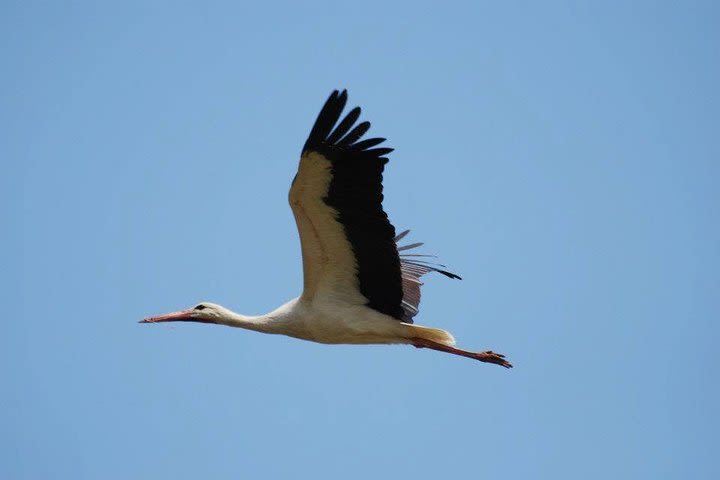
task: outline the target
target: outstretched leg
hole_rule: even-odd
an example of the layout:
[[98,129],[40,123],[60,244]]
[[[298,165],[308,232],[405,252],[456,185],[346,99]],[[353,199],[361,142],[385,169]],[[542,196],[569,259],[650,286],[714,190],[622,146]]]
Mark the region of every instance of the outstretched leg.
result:
[[504,355],[492,352],[493,351],[477,352],[472,352],[445,345],[429,340],[418,338],[413,338],[413,345],[417,348],[427,348],[474,359],[483,362],[496,364],[508,368],[512,368],[512,365],[504,359]]

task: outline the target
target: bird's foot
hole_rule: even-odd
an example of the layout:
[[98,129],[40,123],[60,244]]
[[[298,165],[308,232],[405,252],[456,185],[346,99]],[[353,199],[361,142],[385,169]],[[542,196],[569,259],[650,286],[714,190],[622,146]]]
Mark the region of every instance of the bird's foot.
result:
[[496,364],[502,366],[506,368],[513,368],[512,364],[505,359],[505,355],[489,351],[483,352],[478,352],[474,354],[476,359],[483,362]]

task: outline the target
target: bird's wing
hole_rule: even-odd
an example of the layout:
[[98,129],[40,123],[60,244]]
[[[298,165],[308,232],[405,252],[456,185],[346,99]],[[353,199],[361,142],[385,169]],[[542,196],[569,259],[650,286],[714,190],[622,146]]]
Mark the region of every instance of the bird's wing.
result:
[[[402,307],[404,311],[403,321],[407,323],[413,323],[413,317],[418,313],[421,296],[421,286],[424,284],[419,280],[424,274],[434,271],[453,279],[461,279],[461,277],[444,269],[444,265],[435,263],[424,259],[436,257],[429,255],[400,253],[401,270],[403,294],[402,303]],[[398,251],[402,252],[416,248],[423,245],[423,243],[414,243],[408,245],[396,247]],[[410,231],[406,230],[396,236],[394,240],[397,245]]]
[[367,306],[401,321],[407,315],[403,305],[403,283],[399,256],[394,239],[395,230],[382,208],[382,174],[390,148],[372,148],[386,140],[382,138],[361,139],[370,127],[369,121],[356,124],[360,114],[360,108],[354,108],[339,122],[341,115],[347,100],[347,92],[334,91],[324,105],[303,148],[298,170],[289,193],[289,200],[299,231],[303,258],[304,288],[301,300],[311,301],[319,296],[335,301]]

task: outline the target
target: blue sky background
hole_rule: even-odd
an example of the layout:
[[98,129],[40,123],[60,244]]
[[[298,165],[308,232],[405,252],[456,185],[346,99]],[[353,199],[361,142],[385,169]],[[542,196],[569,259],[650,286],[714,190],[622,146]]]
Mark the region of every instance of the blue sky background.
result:
[[[6,479],[447,478],[718,478],[720,285],[719,10],[716,2],[272,2],[255,3],[3,2],[0,7],[0,119],[3,325],[0,337],[0,477]],[[333,88],[349,88],[351,105],[361,105],[374,133],[396,148],[385,175],[386,209],[398,229],[413,228],[413,236],[465,278],[460,282],[428,277],[418,323],[449,328],[463,347],[503,351],[517,367],[510,371],[443,354],[399,346],[326,346],[209,325],[148,326],[135,323],[141,318],[211,299],[243,313],[262,313],[297,295],[302,287],[299,244],[286,197],[301,146],[323,101]]]

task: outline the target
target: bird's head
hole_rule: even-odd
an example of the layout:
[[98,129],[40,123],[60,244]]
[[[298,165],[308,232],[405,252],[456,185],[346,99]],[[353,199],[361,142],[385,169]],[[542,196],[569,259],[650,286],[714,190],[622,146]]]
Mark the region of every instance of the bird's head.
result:
[[155,316],[148,317],[140,321],[140,323],[178,322],[176,321],[207,323],[220,323],[221,319],[225,316],[228,310],[219,305],[207,302],[202,302],[188,309]]

